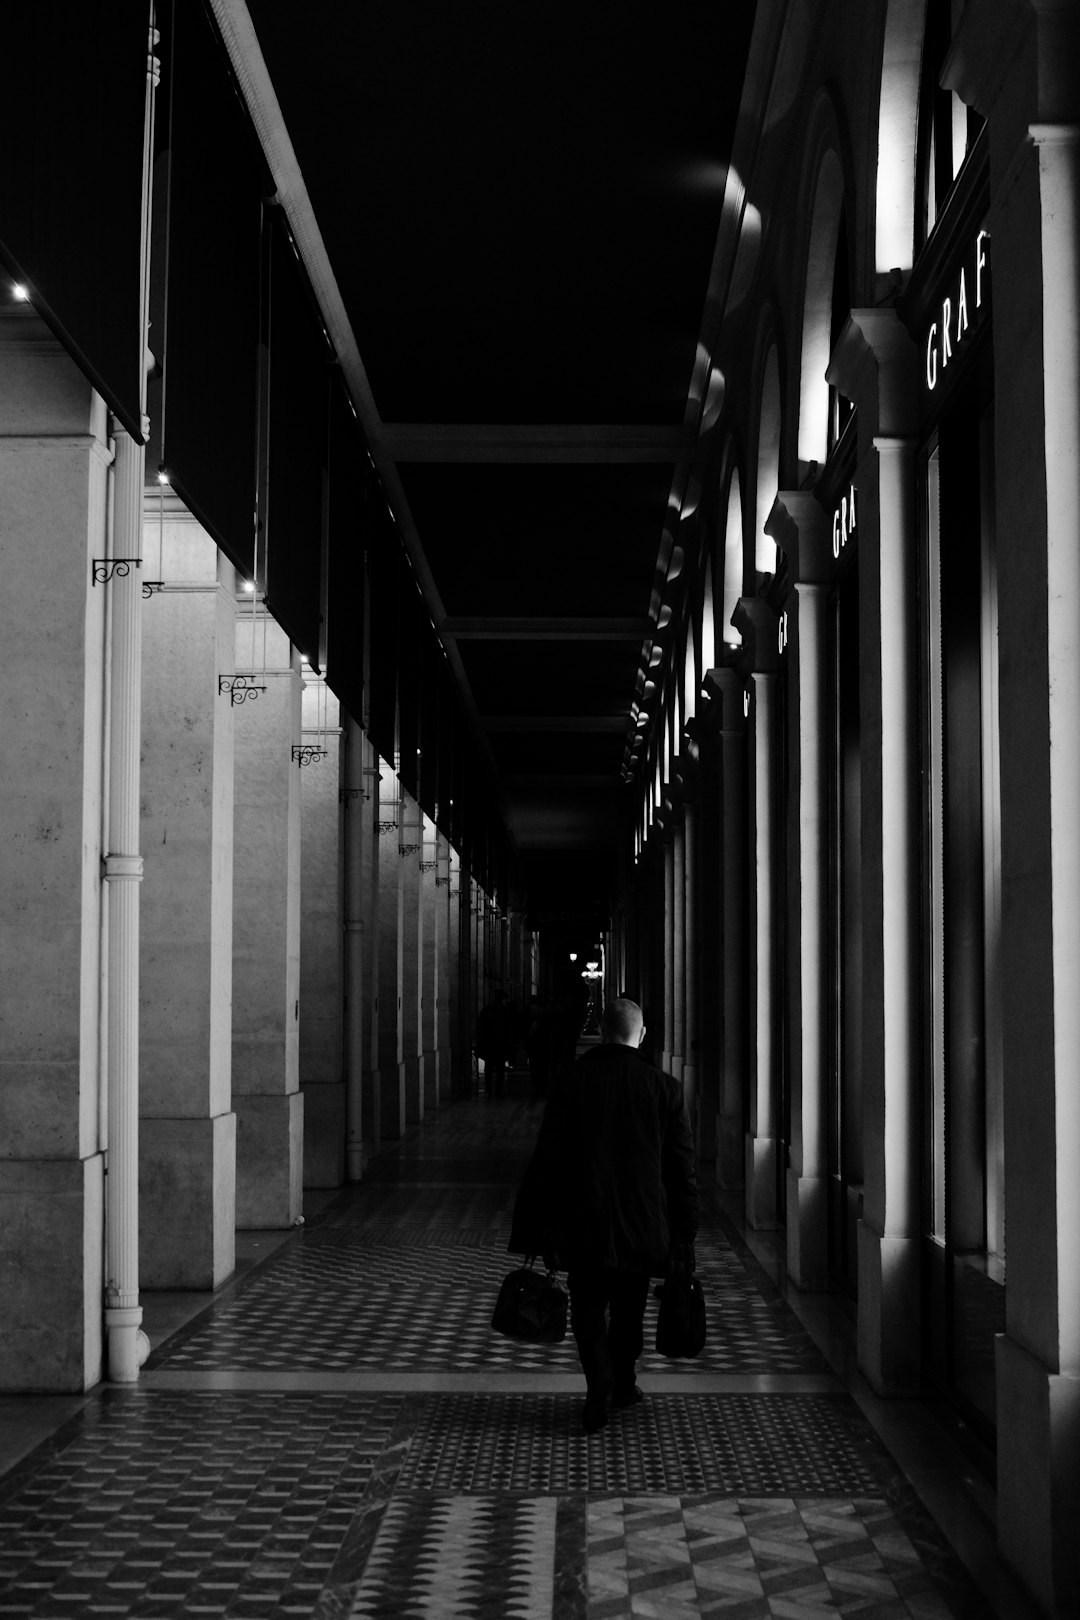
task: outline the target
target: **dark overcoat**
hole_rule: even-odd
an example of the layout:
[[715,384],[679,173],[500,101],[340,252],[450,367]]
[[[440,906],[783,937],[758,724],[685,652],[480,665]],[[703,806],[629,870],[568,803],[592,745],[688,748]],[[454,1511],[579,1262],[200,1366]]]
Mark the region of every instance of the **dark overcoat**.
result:
[[589,1263],[663,1276],[672,1245],[692,1242],[697,1232],[698,1202],[692,1135],[681,1086],[626,1045],[606,1044],[589,1052],[559,1077],[549,1099],[537,1142],[516,1200],[509,1250],[520,1254],[557,1254],[561,1268]]

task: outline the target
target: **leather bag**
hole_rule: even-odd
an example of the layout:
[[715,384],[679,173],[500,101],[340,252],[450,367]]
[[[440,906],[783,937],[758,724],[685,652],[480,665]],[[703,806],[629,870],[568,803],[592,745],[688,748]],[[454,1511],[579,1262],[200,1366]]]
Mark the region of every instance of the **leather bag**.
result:
[[525,1267],[510,1272],[502,1282],[492,1318],[492,1329],[507,1337],[534,1342],[558,1343],[566,1336],[568,1296],[555,1280],[555,1274],[533,1269],[535,1256],[527,1261]]
[[700,1353],[706,1341],[706,1310],[702,1287],[688,1266],[670,1266],[662,1286],[657,1290],[660,1300],[656,1333],[656,1352],[669,1359],[693,1358]]

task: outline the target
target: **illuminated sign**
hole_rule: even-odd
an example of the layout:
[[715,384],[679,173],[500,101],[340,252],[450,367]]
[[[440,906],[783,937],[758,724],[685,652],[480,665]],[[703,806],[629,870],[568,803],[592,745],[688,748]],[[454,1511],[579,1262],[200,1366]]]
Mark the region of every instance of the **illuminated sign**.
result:
[[788,614],[786,610],[780,614],[778,622],[778,653],[783,654],[786,649],[788,643],[789,627]]
[[928,329],[925,352],[925,372],[927,388],[932,392],[936,389],[953,357],[977,322],[989,293],[989,233],[984,229],[977,232],[972,261],[961,265],[958,279],[942,301],[940,311]]
[[841,552],[856,535],[856,488],[852,484],[833,512],[832,523],[832,549],[834,558],[839,558]]

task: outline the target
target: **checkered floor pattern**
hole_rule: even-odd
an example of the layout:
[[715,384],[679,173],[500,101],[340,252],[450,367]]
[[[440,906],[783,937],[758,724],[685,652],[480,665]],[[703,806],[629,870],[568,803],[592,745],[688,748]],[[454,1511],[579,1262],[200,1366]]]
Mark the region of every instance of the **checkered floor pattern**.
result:
[[[504,1251],[514,1191],[538,1122],[537,1104],[506,1097],[459,1102],[436,1116],[189,1325],[164,1345],[149,1365],[193,1376],[192,1388],[102,1389],[47,1443],[0,1482],[0,1617],[250,1617],[255,1620],[429,1617],[433,1620],[606,1620],[610,1616],[788,1616],[855,1613],[865,1620],[985,1620],[988,1609],[848,1395],[655,1393],[587,1438],[580,1428],[581,1399],[544,1375],[578,1373],[572,1343],[531,1349],[490,1333],[489,1313],[509,1258]],[[732,1231],[711,1214],[698,1241],[699,1270],[710,1302],[709,1343],[703,1357],[676,1370],[769,1372],[777,1377],[825,1370],[817,1351]],[[465,1389],[395,1393],[377,1374],[453,1370],[471,1380]],[[304,1387],[308,1374],[365,1370],[370,1394],[335,1394]],[[498,1393],[491,1372],[529,1372],[535,1393]],[[244,1371],[289,1374],[282,1393],[243,1388]],[[237,1387],[215,1393],[194,1386],[204,1370],[232,1373]],[[647,1353],[643,1375],[674,1367]]]

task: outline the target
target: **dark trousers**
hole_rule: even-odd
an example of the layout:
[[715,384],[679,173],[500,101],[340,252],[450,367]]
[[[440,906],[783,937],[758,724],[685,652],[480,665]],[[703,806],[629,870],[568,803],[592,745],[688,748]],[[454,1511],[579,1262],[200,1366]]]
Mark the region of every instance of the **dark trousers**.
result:
[[650,1276],[646,1273],[622,1271],[600,1266],[581,1266],[571,1269],[568,1275],[572,1328],[589,1396],[602,1401],[612,1395],[618,1398],[627,1396],[635,1384],[635,1363],[643,1348],[643,1318],[649,1292]]

